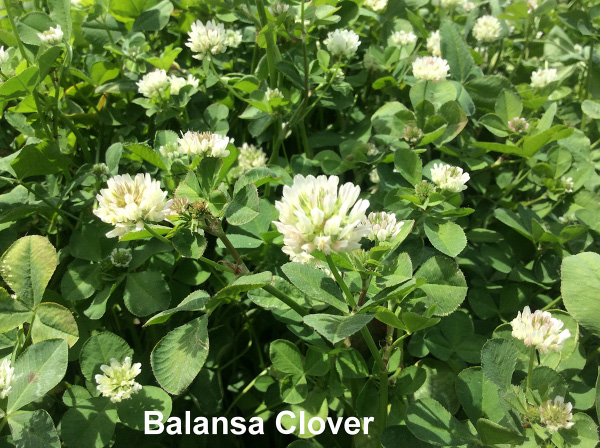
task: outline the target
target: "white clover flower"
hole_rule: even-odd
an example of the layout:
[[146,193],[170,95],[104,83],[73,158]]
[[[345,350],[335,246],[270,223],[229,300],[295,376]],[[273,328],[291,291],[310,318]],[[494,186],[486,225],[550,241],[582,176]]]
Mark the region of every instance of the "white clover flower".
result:
[[541,422],[551,433],[563,428],[568,429],[574,426],[575,423],[571,421],[573,417],[572,411],[573,407],[571,403],[565,403],[563,396],[556,396],[553,403],[553,401],[549,399],[546,403],[539,407],[540,417]]
[[93,175],[100,178],[109,174],[109,170],[108,166],[104,163],[98,163],[93,165],[92,170]]
[[454,8],[458,7],[463,5],[464,0],[440,0],[440,6],[447,9]]
[[412,64],[413,74],[417,79],[436,82],[444,80],[448,77],[448,73],[450,68],[446,60],[442,58],[434,56],[418,57]]
[[113,402],[120,402],[129,398],[135,393],[141,390],[142,386],[135,381],[135,377],[141,373],[141,363],[132,364],[131,357],[126,357],[122,364],[112,357],[110,365],[102,365],[100,368],[104,374],[99,374],[95,375],[95,380],[97,384],[97,390],[101,392],[103,397],[108,397]]
[[569,215],[565,214],[558,218],[558,221],[562,224],[567,224],[569,223],[571,219]]
[[239,148],[238,165],[244,173],[245,172],[253,168],[260,167],[265,167],[267,164],[267,157],[263,150],[259,147],[245,143]]
[[283,93],[277,88],[272,89],[268,87],[265,93],[265,94],[267,101],[278,98],[283,99],[284,97]]
[[422,138],[423,134],[422,130],[415,124],[411,123],[405,127],[403,133],[403,138],[409,143],[414,144],[418,142]]
[[56,28],[52,27],[45,31],[41,33],[37,33],[38,38],[45,44],[50,45],[55,45],[61,43],[63,39],[64,35],[63,31],[61,29],[60,25],[57,25]]
[[179,144],[174,142],[170,142],[165,145],[160,146],[159,149],[160,154],[164,157],[172,160],[179,159],[187,156],[183,151]]
[[470,1],[464,1],[463,5],[462,5],[466,12],[470,12],[471,10],[475,8],[476,4]]
[[8,61],[9,57],[8,49],[6,50],[5,51],[4,46],[0,47],[0,65],[5,63]]
[[207,21],[206,26],[202,21],[198,20],[192,24],[190,33],[188,33],[189,39],[186,44],[195,54],[193,57],[200,60],[210,56],[225,52],[227,48],[227,36],[223,24],[218,24],[213,20]]
[[367,149],[367,156],[376,156],[380,153],[380,149],[374,144],[369,142],[370,143],[366,143]]
[[227,148],[227,146],[234,141],[226,136],[207,132],[188,131],[179,138],[178,141],[182,153],[187,155],[194,156],[215,157],[222,158],[226,157],[231,153]]
[[432,180],[440,189],[452,192],[461,192],[467,188],[466,183],[470,178],[469,174],[463,172],[462,168],[444,164],[437,164],[437,162],[431,170],[431,176]]
[[441,57],[441,42],[440,31],[438,30],[431,34],[431,35],[427,40],[427,49],[433,56],[437,57]]
[[579,44],[575,44],[573,48],[575,53],[579,53],[579,54],[583,52],[583,47]]
[[156,99],[163,96],[165,90],[168,85],[170,80],[165,70],[159,69],[148,73],[145,75],[136,83],[138,87],[138,92],[144,96],[151,99]]
[[391,36],[391,40],[394,46],[407,46],[412,44],[416,42],[417,37],[414,33],[401,30],[394,32]]
[[502,29],[500,21],[495,17],[490,15],[486,15],[477,19],[472,31],[475,38],[478,42],[491,42],[495,41],[499,39],[501,35]]
[[508,122],[508,128],[512,131],[517,133],[521,133],[526,131],[529,127],[529,124],[525,118],[520,117],[516,117],[514,118]]
[[364,5],[374,11],[379,11],[383,10],[387,6],[388,0],[365,0]]
[[197,89],[199,85],[199,80],[192,75],[190,75],[186,78],[180,77],[173,75],[169,76],[170,90],[171,95],[178,95],[181,89],[182,88],[189,85]]
[[512,332],[512,336],[523,341],[527,347],[534,347],[542,353],[546,353],[551,350],[556,351],[562,350],[565,340],[570,337],[570,333],[568,329],[562,330],[564,323],[560,320],[552,317],[550,312],[538,310],[531,314],[530,306],[526,306],[523,311],[518,313],[517,317],[511,321]]
[[243,38],[242,33],[238,30],[229,29],[226,33],[225,43],[227,47],[236,48],[241,44]]
[[350,59],[356,52],[360,44],[359,36],[353,30],[336,30],[332,32],[329,32],[327,37],[324,42],[329,52],[334,56],[342,56]]
[[339,180],[337,176],[310,176],[296,175],[291,186],[284,186],[282,200],[274,202],[279,214],[279,221],[273,222],[284,238],[283,252],[289,255],[292,261],[306,263],[312,259],[311,253],[317,249],[326,254],[333,252],[347,252],[360,248],[359,240],[370,232],[370,227],[362,223],[365,217],[365,213],[370,201],[358,199],[361,188],[348,182],[338,189]]
[[536,0],[529,0],[527,1],[528,7],[528,12],[530,13],[537,9],[538,7],[538,1]]
[[277,1],[277,2],[273,3],[268,9],[270,13],[273,17],[277,17],[285,13],[289,10],[289,6],[288,4]]
[[377,184],[380,182],[380,178],[376,167],[369,172],[369,179],[372,183]]
[[397,221],[394,213],[378,212],[371,212],[363,222],[363,224],[370,226],[371,229],[367,237],[370,241],[385,242],[389,242],[400,232],[404,222],[402,221]]
[[573,193],[574,189],[574,182],[572,177],[568,177],[562,176],[561,180],[565,189],[566,194],[567,193]]
[[531,76],[531,87],[538,89],[541,89],[558,80],[558,74],[556,68],[548,68],[546,62],[546,68],[538,70],[533,72]]
[[146,222],[159,222],[165,220],[171,212],[172,200],[166,200],[167,192],[161,190],[159,181],[152,179],[148,173],[144,174],[139,173],[133,178],[128,174],[114,176],[107,181],[107,188],[100,191],[96,197],[99,207],[92,212],[103,221],[114,225],[115,229],[107,233],[107,237],[120,237],[134,230],[138,231],[143,229]]
[[120,267],[124,268],[128,267],[130,262],[131,262],[132,258],[131,250],[123,248],[116,248],[111,252],[110,257],[111,263],[116,267]]
[[[305,28],[307,28],[311,25],[311,21],[307,19],[304,20],[304,22],[302,22],[301,18],[295,18],[294,23],[297,24],[303,24],[301,25]],[[317,40],[316,45],[317,49],[320,49],[320,42],[318,41]]]
[[0,365],[0,399],[6,398],[10,392],[12,388],[12,384],[14,381],[14,367],[11,367],[11,361],[8,357],[3,359]]

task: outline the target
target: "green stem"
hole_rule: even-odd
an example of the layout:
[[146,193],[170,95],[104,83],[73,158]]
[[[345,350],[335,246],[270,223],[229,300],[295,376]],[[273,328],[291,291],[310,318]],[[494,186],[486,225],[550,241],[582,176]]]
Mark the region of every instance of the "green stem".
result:
[[535,356],[535,346],[531,346],[529,365],[528,369],[527,380],[526,385],[527,383],[527,389],[531,389],[531,381],[534,364]]
[[401,344],[404,339],[410,335],[409,333],[405,333],[397,339],[394,342],[390,347],[390,352],[394,352],[392,351],[397,348]]
[[[593,62],[594,48],[594,44],[593,40],[590,44],[589,50],[590,52],[587,65],[587,70],[586,77],[583,88],[583,94],[579,101],[586,101],[591,85],[591,79],[592,79],[591,75]],[[583,131],[585,130],[586,122],[586,115],[582,113],[582,118],[581,123],[580,130]]]
[[22,57],[29,63],[31,63],[26,52],[22,41],[18,33],[13,15],[9,5],[9,0],[4,0],[5,7],[9,21],[11,29],[13,33],[16,38],[18,47]]
[[276,44],[270,24],[266,15],[265,5],[263,0],[256,0],[256,4],[261,25],[265,30],[265,35],[267,50],[267,61],[269,72],[269,84],[272,89],[277,87],[277,80],[276,61],[277,57]]
[[237,403],[244,395],[250,391],[258,379],[262,376],[266,374],[268,370],[266,369],[265,369],[259,373],[236,397],[227,409],[223,414],[224,415],[228,415]]
[[304,109],[308,106],[309,86],[308,61],[307,50],[307,44],[305,24],[305,2],[306,1],[302,0],[301,5],[301,31],[303,50],[304,88],[304,98],[303,107]]
[[305,126],[304,121],[301,121],[298,126],[302,144],[305,154],[308,159],[312,159],[314,155],[313,151],[308,142],[308,140]]
[[[388,376],[387,367],[383,359],[367,326],[361,328],[360,332],[377,365],[380,385],[379,390],[379,424],[382,432],[386,426],[388,403]],[[342,278],[330,255],[326,255],[326,259],[329,267],[337,282],[343,291],[350,306],[356,310],[356,303],[348,287]]]
[[562,296],[559,295],[559,296],[547,305],[542,308],[543,311],[545,311],[552,308],[553,307],[562,300]]
[[69,129],[75,136],[77,141],[80,145],[87,161],[91,164],[91,156],[88,145],[87,146],[87,141],[83,136],[75,125],[70,118],[69,118],[59,109],[57,104],[56,112],[58,116]]
[[329,267],[336,281],[341,288],[345,295],[348,303],[354,311],[356,308],[356,302],[351,292],[346,284],[342,278],[331,256],[332,255],[326,255],[326,259]]
[[296,302],[289,296],[272,285],[267,285],[262,288],[268,292],[291,308],[297,313],[301,316],[307,315],[308,313],[303,307]]
[[235,261],[236,265],[242,268],[241,274],[244,275],[250,273],[244,262],[241,256],[230,241],[225,233],[221,227],[218,237],[222,241],[226,248],[233,257]]
[[212,61],[210,61],[210,67],[213,73],[217,78],[219,81],[230,93],[241,101],[245,103],[246,99],[237,92],[233,87],[229,85],[227,81],[223,80],[216,70],[216,69]]
[[202,256],[198,258],[200,259],[199,260],[217,269],[224,272],[233,273],[234,271],[230,268],[228,266],[217,263],[211,260],[206,258]]
[[366,325],[360,329],[361,334],[367,345],[376,363],[377,363],[379,380],[379,426],[382,432],[386,428],[388,401],[388,374],[386,365],[376,346],[372,336]]
[[32,93],[38,114],[38,117],[46,135],[47,141],[54,143],[55,141],[54,136],[51,131],[49,127],[45,118],[43,110],[39,97],[39,94],[35,89]]
[[144,228],[154,237],[167,244],[172,245],[172,241],[159,234],[146,223],[144,223]]

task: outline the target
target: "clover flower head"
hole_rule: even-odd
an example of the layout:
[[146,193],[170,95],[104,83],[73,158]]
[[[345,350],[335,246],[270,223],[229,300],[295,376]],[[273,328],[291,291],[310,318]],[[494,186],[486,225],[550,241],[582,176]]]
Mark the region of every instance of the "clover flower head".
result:
[[277,88],[272,89],[268,87],[265,93],[265,94],[267,101],[278,98],[283,99],[284,97],[283,93]]
[[436,186],[432,183],[424,180],[415,185],[415,194],[421,201],[425,201],[428,197],[436,191]]
[[138,87],[138,92],[144,96],[151,99],[156,99],[162,97],[167,86],[169,85],[170,79],[165,70],[159,69],[148,73],[145,75],[136,83]]
[[222,158],[226,157],[231,153],[227,148],[227,146],[234,141],[226,136],[209,132],[188,131],[179,138],[178,137],[178,142],[181,148],[182,153],[193,156],[215,157]]
[[433,168],[431,170],[431,179],[440,189],[452,192],[461,192],[467,188],[466,183],[470,178],[469,174],[463,172],[462,168],[445,164],[441,164],[435,163]]
[[141,373],[141,363],[132,364],[131,357],[126,357],[122,363],[113,358],[110,361],[110,365],[102,365],[100,368],[104,374],[95,374],[95,380],[97,384],[97,390],[101,392],[103,397],[108,397],[113,402],[120,402],[129,398],[135,393],[141,390],[142,386],[135,381],[135,377]]
[[405,128],[403,132],[403,139],[409,143],[414,144],[418,142],[422,138],[423,134],[422,130],[415,124],[408,124]]
[[499,39],[501,35],[502,29],[500,21],[495,17],[490,15],[486,15],[477,19],[476,23],[473,27],[473,35],[478,42],[491,42],[495,41]]
[[37,34],[38,38],[46,45],[56,45],[62,42],[64,35],[60,25],[55,26],[57,27],[51,27],[47,30],[43,32]]
[[100,178],[109,174],[109,170],[108,166],[104,163],[98,163],[93,165],[92,170],[92,174],[96,177]]
[[441,57],[441,41],[440,32],[441,31],[437,30],[428,38],[426,43],[427,49],[433,56],[437,57]]
[[530,13],[537,9],[538,7],[538,0],[529,0],[527,1],[528,7],[528,12]]
[[388,0],[365,0],[364,5],[374,11],[379,11],[383,10],[387,6]]
[[369,179],[372,183],[377,184],[380,182],[380,178],[376,167],[369,172]]
[[572,177],[568,177],[562,176],[561,179],[561,183],[562,181],[566,193],[573,193],[574,189],[574,182]]
[[538,89],[541,89],[558,80],[558,74],[556,68],[548,68],[547,64],[546,62],[546,67],[533,72],[531,76],[531,87]]
[[0,399],[6,398],[12,389],[12,385],[14,381],[14,367],[11,367],[11,361],[8,357],[4,358],[0,364]]
[[367,144],[366,142],[367,150],[367,156],[377,156],[380,152],[380,150],[376,144],[369,142]]
[[349,182],[338,188],[339,180],[337,176],[310,176],[296,175],[291,186],[284,186],[282,200],[274,202],[279,214],[279,221],[273,222],[284,238],[283,252],[289,255],[292,261],[307,263],[312,259],[311,253],[318,249],[327,255],[333,252],[349,252],[360,248],[359,241],[370,232],[370,226],[364,224],[365,212],[369,205],[369,200],[358,199],[361,188]]
[[363,224],[370,226],[370,231],[367,237],[370,241],[385,242],[389,242],[400,232],[404,223],[403,221],[397,221],[396,217],[394,213],[378,212],[371,212],[363,222]]
[[449,9],[458,7],[463,5],[464,0],[440,0],[440,6],[443,8]]
[[334,56],[350,58],[355,54],[360,44],[359,36],[353,30],[336,30],[329,33],[324,42],[329,52]]
[[207,21],[206,24],[199,20],[192,24],[191,30],[188,34],[189,38],[186,44],[192,52],[196,53],[193,57],[200,60],[218,54],[225,52],[227,48],[227,34],[222,23],[217,24],[214,20]]
[[184,158],[186,155],[179,144],[175,142],[170,142],[159,147],[159,151],[162,156],[169,159],[174,160]]
[[270,5],[268,9],[270,13],[273,17],[277,17],[284,14],[285,13],[289,10],[289,5],[285,3],[277,1],[271,5]]
[[236,48],[241,44],[243,38],[242,34],[239,30],[229,29],[226,33],[225,43],[227,47]]
[[8,61],[9,57],[8,49],[6,50],[5,51],[4,46],[0,47],[0,65],[5,63]]
[[562,330],[564,323],[560,320],[552,317],[551,313],[546,311],[538,310],[531,314],[530,306],[525,306],[524,310],[518,313],[517,317],[511,321],[512,332],[512,336],[523,341],[526,346],[530,347],[534,347],[542,353],[546,353],[549,351],[558,351],[562,350],[565,340],[570,337],[570,332],[568,329]]
[[109,237],[120,237],[134,230],[138,231],[143,229],[145,223],[164,221],[171,212],[170,207],[173,200],[166,200],[167,192],[161,190],[159,181],[152,179],[148,173],[144,174],[139,173],[133,178],[128,174],[115,176],[107,180],[107,188],[101,190],[97,197],[98,207],[92,212],[104,222],[114,225],[116,227],[105,235]]
[[572,411],[573,407],[570,402],[566,403],[565,404],[563,396],[556,396],[554,400],[555,401],[549,400],[539,407],[540,419],[541,422],[551,433],[563,428],[566,429],[570,429],[575,423],[571,421],[573,417]]
[[112,264],[116,267],[120,267],[124,268],[128,267],[130,262],[131,262],[132,258],[131,250],[123,248],[114,248],[110,255],[110,260]]
[[197,89],[199,85],[199,80],[192,75],[188,75],[187,78],[175,76],[174,74],[169,77],[170,91],[170,95],[178,95],[181,89],[182,88],[189,85]]
[[243,143],[243,145],[239,148],[238,165],[244,173],[245,172],[253,168],[260,167],[265,167],[267,164],[267,157],[265,153],[261,148],[251,144]]
[[511,131],[518,133],[522,133],[526,131],[529,127],[529,124],[525,118],[520,117],[516,117],[514,118],[508,122],[508,126]]
[[418,57],[412,64],[413,74],[415,78],[428,81],[438,82],[446,79],[450,68],[446,60],[442,58],[434,56]]
[[475,8],[476,4],[470,1],[464,1],[464,2],[462,5],[465,11],[468,12]]
[[412,44],[416,42],[417,36],[412,32],[407,32],[403,30],[394,32],[391,36],[391,40],[394,45],[399,47],[403,46],[407,46]]

